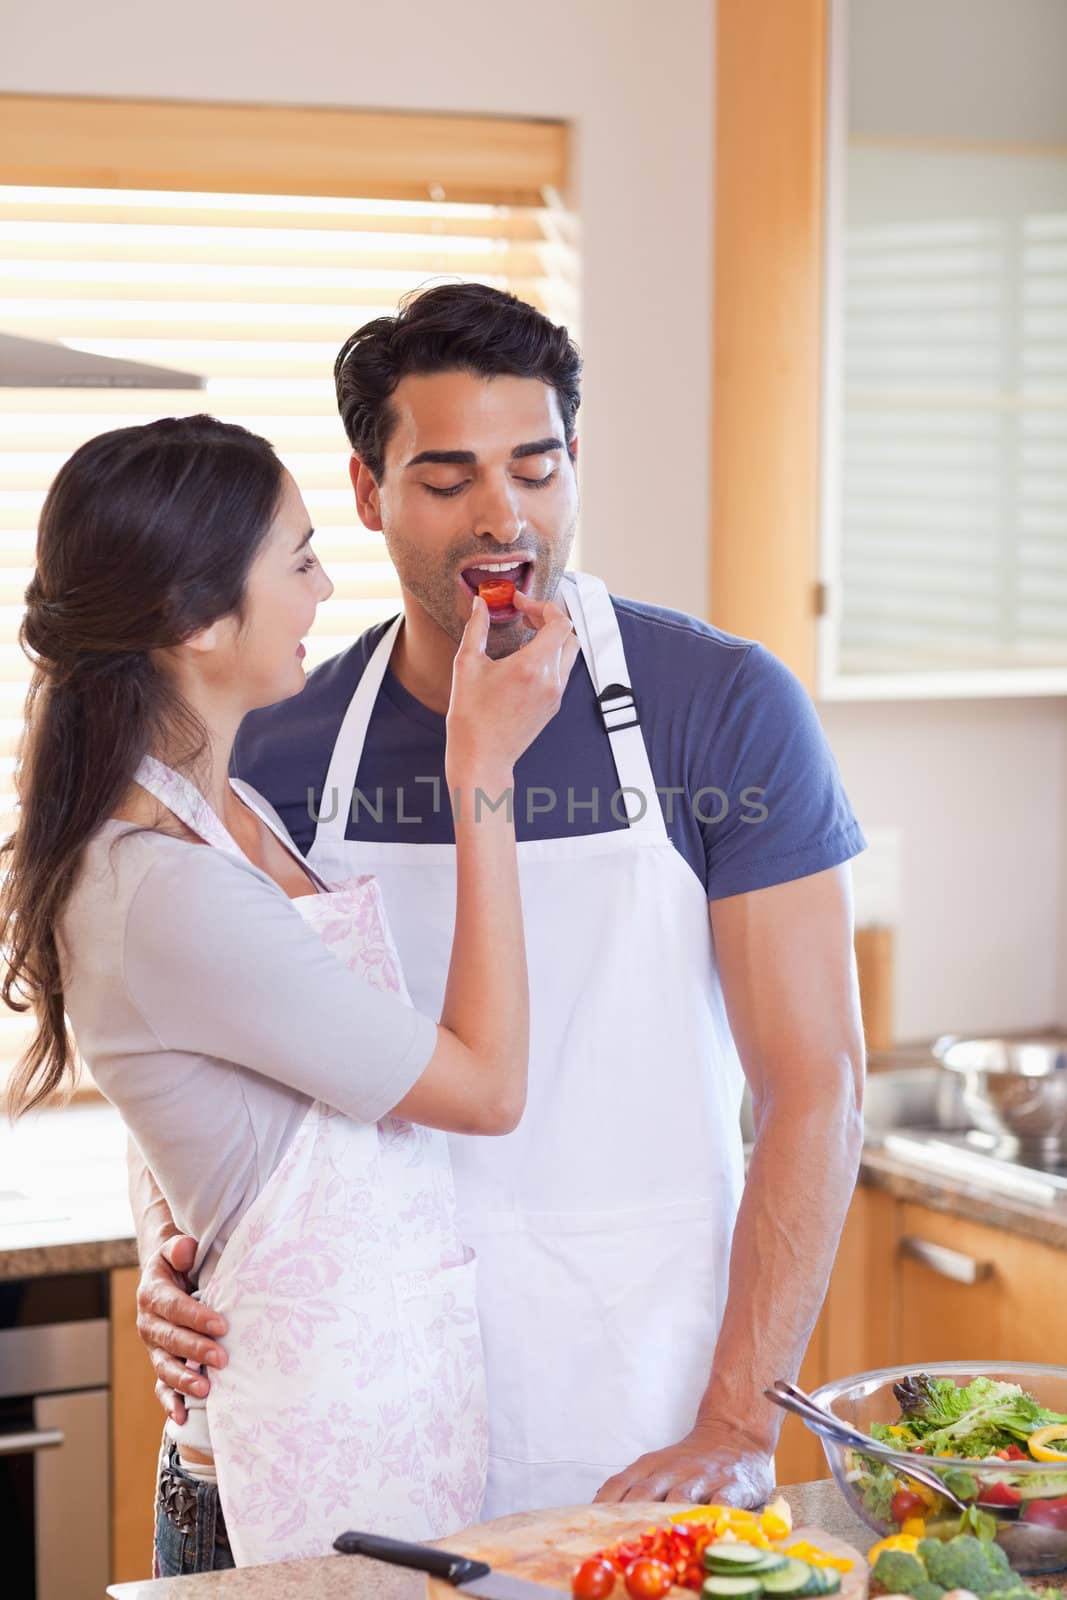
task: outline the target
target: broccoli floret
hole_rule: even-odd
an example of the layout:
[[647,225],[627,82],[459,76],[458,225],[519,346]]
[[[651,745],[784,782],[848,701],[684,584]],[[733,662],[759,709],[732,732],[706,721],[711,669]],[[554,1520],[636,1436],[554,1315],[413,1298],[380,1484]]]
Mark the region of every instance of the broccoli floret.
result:
[[917,1554],[919,1558],[925,1565],[933,1552],[940,1548],[942,1541],[933,1537],[925,1537],[919,1541],[917,1549]]
[[918,1558],[909,1552],[900,1550],[888,1550],[879,1554],[875,1565],[873,1577],[889,1594],[906,1594],[914,1597],[918,1587],[927,1583],[927,1573]]
[[931,1579],[946,1589],[965,1589],[979,1595],[987,1594],[1002,1577],[1002,1571],[991,1564],[988,1553],[990,1546],[972,1534],[961,1534],[949,1541],[940,1544],[925,1557],[926,1570]]
[[[998,1584],[1001,1575],[1017,1581],[1017,1575],[1011,1565],[1005,1549],[999,1544],[995,1542],[987,1543],[983,1541],[986,1554],[994,1579]],[[1021,1585],[1017,1587],[1026,1587]]]
[[924,1583],[918,1584],[912,1592],[912,1600],[941,1600],[946,1592],[943,1588],[928,1578]]

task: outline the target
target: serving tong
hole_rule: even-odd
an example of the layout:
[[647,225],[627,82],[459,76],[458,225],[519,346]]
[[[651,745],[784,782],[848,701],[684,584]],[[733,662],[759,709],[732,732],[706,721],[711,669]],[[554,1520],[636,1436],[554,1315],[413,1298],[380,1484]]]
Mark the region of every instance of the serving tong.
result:
[[764,1390],[766,1398],[786,1410],[798,1416],[816,1433],[870,1457],[891,1464],[898,1475],[907,1477],[942,1496],[960,1511],[967,1511],[967,1504],[948,1488],[939,1474],[927,1467],[916,1464],[903,1465],[901,1452],[895,1452],[819,1406],[805,1390],[787,1380],[777,1379],[772,1388]]

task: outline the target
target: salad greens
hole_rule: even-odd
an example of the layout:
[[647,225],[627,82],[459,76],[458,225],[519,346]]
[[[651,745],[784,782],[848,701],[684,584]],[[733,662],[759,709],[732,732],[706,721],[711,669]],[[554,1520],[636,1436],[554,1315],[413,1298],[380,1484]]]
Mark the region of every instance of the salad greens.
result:
[[958,1386],[951,1378],[936,1378],[923,1373],[912,1375],[894,1385],[894,1394],[901,1406],[900,1420],[895,1425],[875,1424],[870,1429],[872,1436],[898,1450],[912,1450],[921,1445],[923,1454],[983,1459],[1013,1446],[1024,1447],[1033,1432],[1052,1423],[1067,1423],[1067,1415],[1047,1410],[1018,1385],[978,1376],[970,1385]]

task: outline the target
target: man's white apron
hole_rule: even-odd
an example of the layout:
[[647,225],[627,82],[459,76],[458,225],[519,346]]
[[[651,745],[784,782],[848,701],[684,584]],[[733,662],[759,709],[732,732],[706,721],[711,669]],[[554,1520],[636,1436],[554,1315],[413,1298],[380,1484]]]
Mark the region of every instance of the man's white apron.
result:
[[[228,1318],[228,1365],[212,1376],[207,1412],[223,1510],[235,1561],[244,1565],[328,1554],[336,1534],[353,1525],[418,1540],[444,1536],[477,1521],[485,1485],[487,1426],[484,1365],[477,1323],[474,1259],[458,1237],[446,1135],[393,1117],[369,1126],[313,1103],[277,1168],[230,1235],[205,1293],[213,1308]],[[374,986],[408,998],[378,888],[372,876],[350,877],[291,903],[347,967]],[[148,758],[136,779],[209,844],[240,856],[239,848],[201,794],[180,775]],[[299,861],[299,854],[243,784],[232,786]],[[359,1071],[360,1040],[352,1039],[352,1071]]]
[[[503,1138],[449,1137],[462,1238],[479,1256],[478,1301],[489,1381],[490,1463],[484,1517],[590,1500],[605,1479],[646,1451],[673,1443],[690,1429],[709,1372],[726,1293],[730,1243],[744,1175],[739,1118],[742,1075],[725,1014],[704,887],[669,839],[629,689],[631,684],[614,609],[601,580],[573,573],[560,586],[601,705],[621,790],[633,791],[616,804],[628,828],[518,845],[531,989],[532,1027],[528,1108],[519,1129]],[[329,766],[310,863],[326,877],[373,873],[379,882],[414,1006],[440,1016],[452,942],[455,898],[454,845],[346,841],[345,828],[372,711],[400,625],[397,618],[369,662],[344,718]],[[577,775],[561,770],[556,776],[560,807]],[[605,819],[612,796],[599,799]],[[367,772],[366,791],[380,781]]]

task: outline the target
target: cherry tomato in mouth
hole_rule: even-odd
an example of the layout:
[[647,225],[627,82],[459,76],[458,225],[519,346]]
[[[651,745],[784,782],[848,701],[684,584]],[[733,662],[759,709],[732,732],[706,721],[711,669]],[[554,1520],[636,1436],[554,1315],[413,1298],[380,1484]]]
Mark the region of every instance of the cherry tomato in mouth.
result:
[[481,583],[478,587],[478,593],[490,609],[499,609],[513,603],[516,587],[514,583],[504,580],[494,580]]
[[672,1586],[675,1575],[666,1563],[652,1558],[642,1557],[632,1562],[625,1570],[625,1585],[631,1600],[662,1600]]
[[573,1570],[571,1588],[576,1600],[606,1600],[614,1588],[616,1576],[613,1566],[605,1559],[591,1558],[581,1563]]

